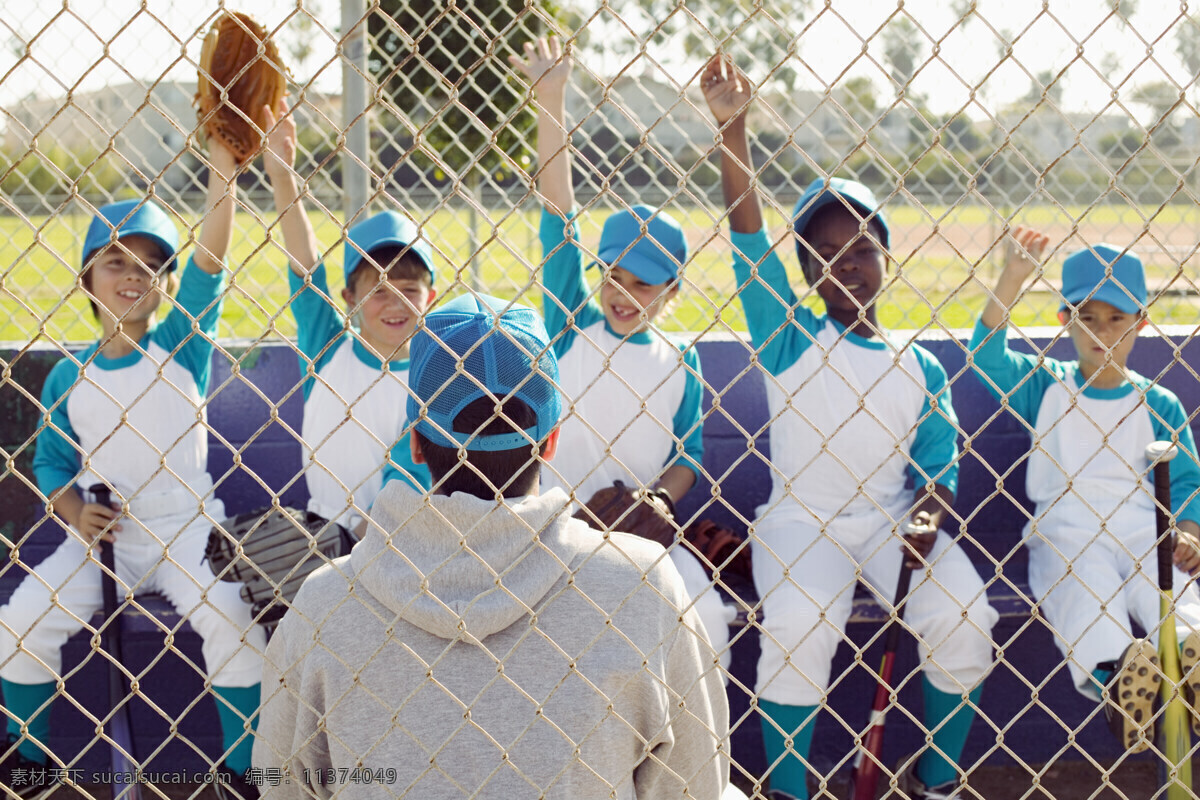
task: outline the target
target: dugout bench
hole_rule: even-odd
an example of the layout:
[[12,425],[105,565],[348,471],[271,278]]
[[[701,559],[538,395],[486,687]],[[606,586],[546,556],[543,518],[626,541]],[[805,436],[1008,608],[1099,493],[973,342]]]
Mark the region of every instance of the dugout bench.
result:
[[[1121,754],[1096,707],[1076,694],[1049,630],[1032,611],[1020,534],[1027,518],[1023,466],[1013,466],[1028,448],[1028,436],[1014,417],[1002,413],[967,366],[962,340],[930,334],[920,339],[946,366],[964,439],[956,513],[966,534],[961,540],[988,584],[989,599],[1002,615],[993,633],[998,653],[962,766],[1090,758],[1110,764]],[[229,516],[266,504],[275,492],[284,504],[303,506],[308,496],[301,473],[299,368],[294,349],[285,343],[246,346],[228,342],[214,357],[209,409],[210,439],[209,468]],[[192,702],[203,689],[198,638],[161,597],[150,595],[136,598],[147,613],[125,613],[126,657],[141,675],[141,690],[158,708],[141,705],[134,713],[139,755],[151,770],[204,769],[221,745],[213,704]],[[741,530],[769,493],[769,443],[762,429],[767,417],[763,377],[750,363],[751,348],[736,336],[706,336],[697,344],[709,393],[705,397],[705,470],[720,486],[702,479],[679,507],[683,517],[708,504],[705,515]],[[32,436],[41,420],[34,399],[59,352],[51,347],[0,348],[0,441],[6,461],[0,480],[0,533],[18,545],[0,569],[0,600],[6,600],[29,566],[45,558],[64,534],[55,524],[37,524],[45,515],[32,488]],[[811,754],[816,770],[827,773],[846,768],[854,746],[850,730],[865,728],[886,614],[860,589],[848,633],[833,666],[834,681]],[[86,630],[71,639],[64,654],[65,686],[74,703],[56,703],[53,750],[76,766],[101,768],[108,749],[92,745],[97,720],[107,712],[103,666]],[[765,768],[758,717],[747,713],[759,648],[754,627],[733,630],[732,680],[729,689],[734,757],[750,775],[760,775]],[[1140,339],[1134,358],[1143,375],[1159,375],[1191,411],[1200,405],[1200,377],[1187,365],[1200,363],[1200,345],[1181,330]],[[895,674],[909,677],[900,692],[901,710],[890,714],[883,762],[892,764],[924,743],[916,724],[921,708],[915,647],[906,636]],[[1047,347],[1055,330],[1029,331],[1036,346]],[[1050,354],[1069,359],[1071,346],[1064,340],[1053,345]],[[753,586],[730,586],[753,604]],[[168,630],[179,653],[161,653]]]

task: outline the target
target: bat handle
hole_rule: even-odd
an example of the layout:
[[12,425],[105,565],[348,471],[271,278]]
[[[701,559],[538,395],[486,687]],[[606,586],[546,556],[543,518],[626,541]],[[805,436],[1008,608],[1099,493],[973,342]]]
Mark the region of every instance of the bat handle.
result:
[[1153,470],[1155,493],[1156,528],[1159,538],[1157,550],[1160,589],[1166,592],[1173,591],[1174,539],[1171,523],[1171,505],[1170,462],[1164,459],[1157,462]]

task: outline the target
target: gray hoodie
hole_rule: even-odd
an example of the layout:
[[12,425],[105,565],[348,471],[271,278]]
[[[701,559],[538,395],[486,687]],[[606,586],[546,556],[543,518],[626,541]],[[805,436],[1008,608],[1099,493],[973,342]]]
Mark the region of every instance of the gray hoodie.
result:
[[[718,798],[727,784],[727,756],[719,745],[727,737],[728,711],[720,668],[692,609],[673,563],[659,545],[625,534],[601,535],[563,513],[569,502],[560,489],[499,504],[463,494],[423,496],[394,481],[375,500],[372,526],[353,552],[309,577],[267,648],[254,766],[268,770],[267,798],[311,797],[514,798]],[[286,770],[278,786],[271,786],[278,768]]]

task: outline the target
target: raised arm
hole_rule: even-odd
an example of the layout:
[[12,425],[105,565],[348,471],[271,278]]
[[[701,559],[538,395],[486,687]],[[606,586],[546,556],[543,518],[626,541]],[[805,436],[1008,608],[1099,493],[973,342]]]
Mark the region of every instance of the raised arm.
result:
[[1023,288],[1037,269],[1049,240],[1047,236],[1034,229],[1018,227],[1006,239],[1004,245],[1004,266],[980,319],[982,325],[994,330],[1007,324],[1010,312]]
[[294,116],[288,109],[283,99],[275,110],[264,106],[264,114],[268,128],[267,145],[264,155],[265,170],[272,187],[276,210],[280,217],[279,224],[292,272],[302,278],[312,271],[319,261],[319,246],[300,193],[294,166],[297,148],[296,127]]
[[548,211],[562,217],[568,216],[575,205],[571,174],[572,167],[565,121],[565,93],[573,62],[569,54],[564,53],[561,40],[556,36],[525,43],[524,48],[525,57],[509,56],[510,63],[527,78],[535,95],[538,114],[538,159],[537,188]]
[[208,156],[209,172],[205,213],[201,226],[194,258],[197,267],[209,274],[219,274],[224,269],[224,261],[231,243],[235,204],[236,180],[236,159],[230,150],[216,137],[208,137]]
[[729,212],[731,230],[735,233],[756,233],[764,227],[759,199],[754,184],[746,121],[752,97],[749,82],[728,55],[718,53],[711,58],[702,73],[701,84],[707,103],[721,131],[717,142],[722,145],[721,166],[723,197]]

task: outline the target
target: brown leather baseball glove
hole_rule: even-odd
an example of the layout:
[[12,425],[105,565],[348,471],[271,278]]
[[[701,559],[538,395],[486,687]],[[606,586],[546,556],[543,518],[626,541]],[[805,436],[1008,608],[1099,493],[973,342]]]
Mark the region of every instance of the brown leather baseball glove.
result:
[[685,530],[685,540],[700,557],[703,565],[711,571],[727,575],[733,573],[753,582],[752,562],[750,546],[745,541],[745,537],[708,519],[704,519],[694,523]]
[[674,542],[677,529],[671,509],[663,498],[653,492],[637,490],[627,486],[622,481],[616,481],[613,485],[597,491],[583,508],[574,515],[596,529],[604,531],[620,531],[635,534],[668,547]]
[[240,166],[245,163],[261,150],[266,124],[264,106],[275,110],[286,92],[287,72],[277,48],[265,29],[247,14],[225,11],[215,20],[203,44],[198,72],[198,88],[195,100],[199,120],[205,135],[219,139],[231,150]]

